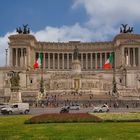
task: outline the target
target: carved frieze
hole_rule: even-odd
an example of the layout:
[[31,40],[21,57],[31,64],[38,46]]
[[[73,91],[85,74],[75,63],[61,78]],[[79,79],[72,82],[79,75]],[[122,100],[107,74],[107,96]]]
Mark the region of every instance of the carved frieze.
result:
[[52,80],[50,84],[50,90],[67,90],[71,88],[72,86],[70,81],[63,80],[57,81],[59,80]]
[[92,81],[84,80],[86,81],[83,80],[81,84],[81,88],[84,89],[95,89],[99,88],[100,90],[101,84],[99,81]]
[[67,73],[55,73],[51,75],[51,79],[67,79],[71,78],[71,74]]
[[113,84],[107,83],[103,83],[103,90],[110,90],[112,85]]
[[83,43],[78,43],[74,44],[70,43],[66,42],[68,43],[61,42],[63,43],[55,42],[51,42],[53,43],[47,42],[38,42],[36,46],[35,45],[35,50],[39,50],[41,49],[52,52],[73,52],[73,51],[75,47],[75,45],[77,46],[80,52],[83,52],[81,51],[86,52],[84,51],[89,52],[94,50],[95,51],[105,50],[109,50],[111,49],[112,51],[113,43],[111,42],[95,42],[85,43],[81,42]]

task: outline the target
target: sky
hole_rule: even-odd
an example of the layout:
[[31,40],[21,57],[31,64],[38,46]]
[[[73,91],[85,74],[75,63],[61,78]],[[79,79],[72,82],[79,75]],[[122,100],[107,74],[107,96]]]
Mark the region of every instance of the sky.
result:
[[84,42],[107,41],[113,40],[114,36],[118,34],[121,24],[127,24],[134,27],[134,34],[140,34],[140,0],[0,0],[0,61],[0,66],[5,66],[5,49],[8,48],[8,36],[16,34],[16,27],[22,27],[23,24],[28,24],[31,30],[31,34],[35,36],[38,41],[42,41],[65,42],[75,40]]

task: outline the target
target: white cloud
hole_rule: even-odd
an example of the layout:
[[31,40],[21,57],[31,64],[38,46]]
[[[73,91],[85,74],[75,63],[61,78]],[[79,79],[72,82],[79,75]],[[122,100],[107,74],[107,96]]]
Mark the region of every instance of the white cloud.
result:
[[77,9],[80,7],[84,8],[88,17],[88,21],[85,22],[84,25],[86,28],[92,30],[93,34],[97,37],[96,38],[92,38],[99,41],[100,40],[108,40],[110,39],[118,33],[119,33],[119,26],[122,24],[126,24],[126,22],[129,26],[133,26],[140,23],[140,0],[74,0],[73,6],[72,7],[73,9]]
[[86,11],[86,12],[90,19],[88,22],[89,23],[92,25],[94,25],[96,28],[102,26],[100,25],[105,25],[114,26],[119,23],[120,25],[120,22],[125,23],[127,22],[132,24],[135,22],[140,22],[140,2],[139,0],[75,0],[73,6],[73,8],[77,8],[80,6],[84,7]]
[[0,66],[4,66],[6,63],[6,53],[5,49],[9,48],[8,47],[8,41],[9,43],[8,37],[13,34],[15,34],[15,31],[11,32],[8,32],[5,36],[1,37],[0,38]]
[[92,38],[92,32],[87,28],[81,26],[77,23],[71,26],[63,26],[59,28],[57,27],[52,27],[48,26],[43,30],[39,31],[35,33],[34,34],[39,41],[64,41],[75,40],[86,41],[90,41]]

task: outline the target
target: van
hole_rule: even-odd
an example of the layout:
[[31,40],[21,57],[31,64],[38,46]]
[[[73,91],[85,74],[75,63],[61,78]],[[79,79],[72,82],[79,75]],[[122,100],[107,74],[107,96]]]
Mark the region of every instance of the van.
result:
[[30,110],[29,107],[29,103],[14,103],[10,104],[7,106],[1,109],[1,113],[4,114],[28,114]]

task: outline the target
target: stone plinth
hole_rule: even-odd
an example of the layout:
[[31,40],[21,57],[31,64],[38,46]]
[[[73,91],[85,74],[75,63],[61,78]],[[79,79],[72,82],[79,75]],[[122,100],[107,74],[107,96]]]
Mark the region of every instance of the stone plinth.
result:
[[76,73],[80,73],[81,71],[81,64],[79,60],[73,60],[72,65],[72,72]]
[[11,92],[10,101],[9,102],[13,103],[17,103],[22,102],[21,96],[21,92],[17,91],[18,92]]

